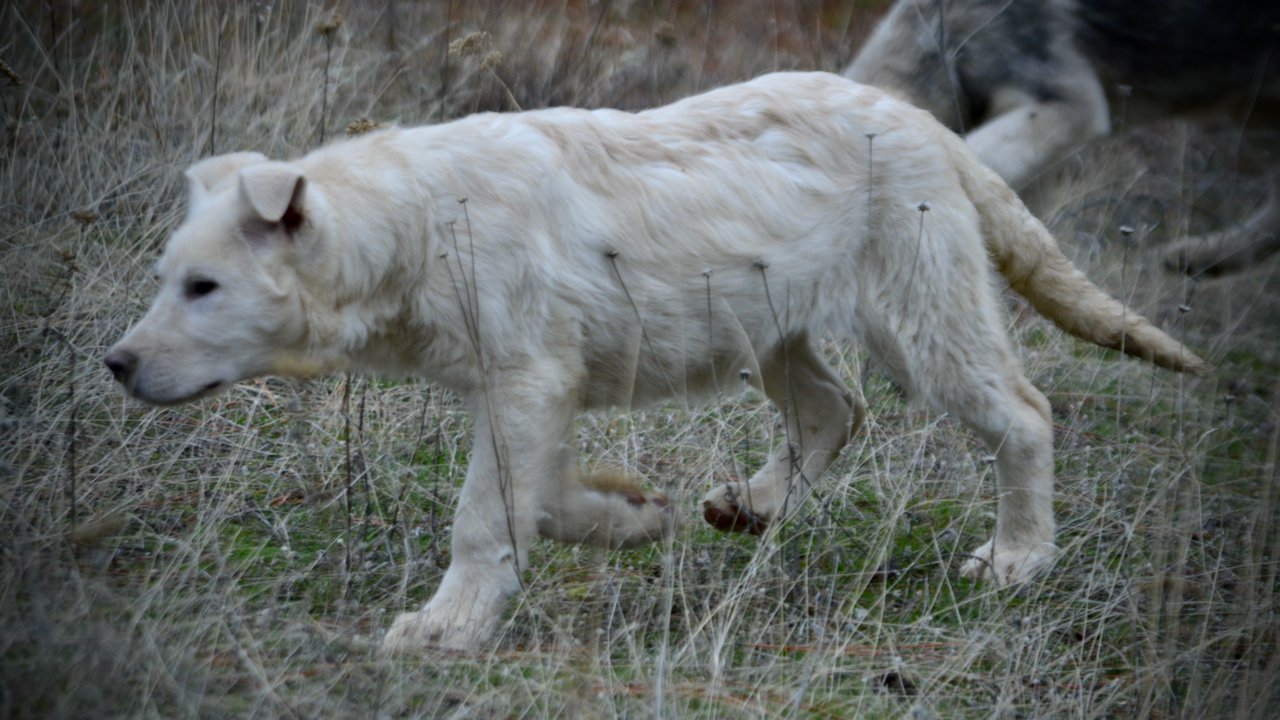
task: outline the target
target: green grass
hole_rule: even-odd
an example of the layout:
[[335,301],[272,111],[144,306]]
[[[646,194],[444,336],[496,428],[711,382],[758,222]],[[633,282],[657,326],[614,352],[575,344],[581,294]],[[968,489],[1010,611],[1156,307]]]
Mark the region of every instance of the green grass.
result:
[[[1181,127],[1113,138],[1081,155],[1039,210],[1091,277],[1210,356],[1216,370],[1203,378],[1177,377],[1066,338],[1021,305],[1011,303],[1010,324],[1029,374],[1054,405],[1061,561],[1041,583],[999,589],[959,579],[958,564],[991,533],[995,496],[988,453],[954,422],[912,405],[873,368],[864,374],[868,421],[799,517],[760,538],[722,535],[701,523],[699,499],[711,484],[750,475],[779,439],[772,409],[755,394],[729,395],[719,404],[583,416],[578,429],[584,464],[632,471],[670,494],[684,521],[670,540],[625,553],[539,543],[498,638],[481,652],[385,660],[374,649],[393,615],[429,599],[448,562],[452,508],[467,461],[470,421],[453,397],[419,382],[362,377],[249,383],[196,406],[156,410],[123,400],[100,363],[103,352],[142,313],[153,289],[149,265],[183,212],[181,169],[208,153],[250,148],[283,157],[315,147],[323,111],[329,138],[358,118],[420,124],[471,112],[566,103],[639,108],[777,68],[839,68],[884,2],[822,13],[809,3],[718,4],[350,3],[330,49],[314,27],[329,18],[319,4],[228,5],[174,1],[65,9],[31,1],[4,7],[0,56],[24,81],[0,87],[0,588],[0,716],[25,717],[968,717],[1268,717],[1279,704],[1277,469],[1280,287],[1275,259],[1234,278],[1193,282],[1165,274],[1153,260],[1161,243],[1246,207],[1257,178],[1234,174],[1232,132],[1194,134]],[[449,42],[484,29],[503,58],[495,69],[443,51]],[[1155,208],[1166,214],[1126,252],[1109,229]],[[851,380],[862,378],[865,358],[852,348],[831,348],[833,363]]]

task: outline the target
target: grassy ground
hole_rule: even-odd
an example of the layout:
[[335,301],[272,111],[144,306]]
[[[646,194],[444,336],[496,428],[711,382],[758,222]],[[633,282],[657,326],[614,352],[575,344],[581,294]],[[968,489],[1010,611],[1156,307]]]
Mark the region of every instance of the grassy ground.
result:
[[167,3],[18,3],[0,8],[0,121],[0,697],[0,715],[16,717],[598,717],[1271,717],[1279,706],[1277,479],[1280,276],[1276,259],[1231,278],[1196,282],[1166,274],[1153,259],[1161,243],[1241,216],[1262,192],[1230,127],[1198,133],[1178,124],[1113,138],[1076,158],[1035,204],[1089,274],[1204,352],[1218,367],[1206,378],[1177,377],[1070,340],[1015,302],[1009,317],[1032,380],[1050,396],[1056,421],[1062,560],[1047,579],[1015,590],[976,586],[956,576],[961,554],[989,535],[994,506],[990,459],[951,421],[911,406],[852,348],[829,348],[847,378],[863,378],[871,418],[801,518],[760,538],[717,535],[697,518],[697,501],[709,484],[750,473],[777,437],[771,408],[749,393],[710,407],[669,406],[581,419],[580,443],[587,462],[633,470],[669,491],[688,522],[665,544],[619,553],[540,544],[499,638],[486,652],[386,661],[372,651],[391,615],[429,598],[447,562],[451,508],[467,458],[468,419],[451,397],[426,385],[359,377],[292,383],[266,379],[191,407],[155,411],[124,400],[101,365],[102,352],[141,313],[153,288],[148,265],[182,212],[180,170],[207,153],[250,148],[285,157],[339,136],[352,121],[434,122],[479,110],[570,104],[642,107],[777,68],[840,68],[883,3],[537,3],[344,3],[340,20],[318,3]]

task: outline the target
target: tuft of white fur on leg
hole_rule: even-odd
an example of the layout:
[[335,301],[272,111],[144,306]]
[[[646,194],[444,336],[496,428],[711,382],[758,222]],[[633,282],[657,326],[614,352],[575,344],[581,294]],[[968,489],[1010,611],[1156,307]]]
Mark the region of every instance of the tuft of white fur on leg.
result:
[[979,581],[988,580],[1000,585],[1018,584],[1029,581],[1043,574],[1051,567],[1059,550],[1053,543],[1044,542],[1024,547],[995,547],[995,541],[991,540],[975,550],[961,568],[961,574],[967,578]]
[[677,523],[668,496],[663,491],[646,489],[634,478],[622,472],[605,470],[568,480],[543,501],[544,516],[538,522],[539,533],[545,538],[568,543],[580,543],[615,549],[636,547],[670,535]]

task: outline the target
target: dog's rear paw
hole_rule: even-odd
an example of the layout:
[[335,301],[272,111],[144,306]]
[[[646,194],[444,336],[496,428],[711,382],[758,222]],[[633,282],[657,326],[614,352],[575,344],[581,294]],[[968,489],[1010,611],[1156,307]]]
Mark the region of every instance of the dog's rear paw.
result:
[[982,581],[994,581],[997,585],[1016,584],[1031,580],[1047,571],[1052,565],[1058,549],[1052,543],[1044,542],[1028,547],[1003,547],[997,550],[992,540],[988,542],[973,552],[970,558],[961,566],[961,574],[970,579]]
[[539,529],[545,537],[567,542],[582,542],[616,549],[636,547],[669,536],[675,528],[675,516],[668,495],[660,490],[646,489],[634,478],[618,471],[601,471],[582,477],[582,485],[589,491],[568,502],[562,501],[557,512],[540,522]]
[[756,535],[763,534],[769,524],[769,519],[753,512],[749,509],[741,506],[724,494],[717,497],[705,499],[703,516],[707,523],[719,530],[725,532],[745,532]]
[[626,517],[615,519],[606,536],[604,545],[616,549],[637,547],[670,536],[673,532],[676,525],[676,519],[667,494],[661,491],[652,490],[624,493],[629,512],[618,513]]

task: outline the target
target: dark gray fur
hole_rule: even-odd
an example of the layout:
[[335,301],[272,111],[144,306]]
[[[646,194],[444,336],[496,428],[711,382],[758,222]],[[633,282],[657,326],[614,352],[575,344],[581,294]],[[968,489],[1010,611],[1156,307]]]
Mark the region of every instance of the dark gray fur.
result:
[[[1275,145],[1274,131],[1280,123],[1280,1],[1270,0],[898,0],[845,73],[849,78],[894,91],[929,111],[954,130],[968,134],[975,151],[1017,187],[1072,151],[1117,126],[1128,126],[1171,116],[1226,115],[1268,144]],[[1273,201],[1238,228],[1184,241],[1171,251],[1169,262],[1191,272],[1231,270],[1280,248],[1280,203],[1273,188]],[[1025,156],[1041,153],[1031,162]]]

